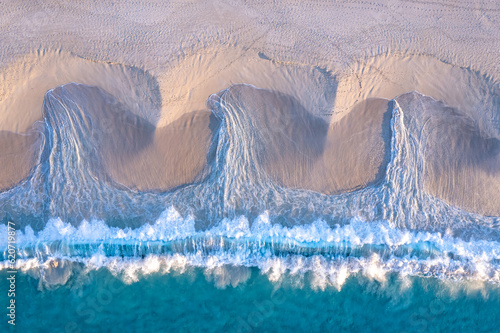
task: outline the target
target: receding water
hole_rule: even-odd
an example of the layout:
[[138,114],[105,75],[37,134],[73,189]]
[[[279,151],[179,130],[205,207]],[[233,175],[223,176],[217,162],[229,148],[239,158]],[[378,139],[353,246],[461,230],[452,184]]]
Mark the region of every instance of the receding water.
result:
[[[271,132],[263,127],[268,115],[249,96],[272,96],[247,85],[237,85],[209,98],[207,105],[217,119],[206,165],[194,182],[162,191],[132,189],[108,177],[102,153],[102,138],[108,138],[95,115],[95,100],[108,106],[117,104],[105,91],[88,86],[72,84],[47,92],[44,103],[45,120],[34,127],[44,136],[38,160],[29,178],[10,190],[0,193],[0,218],[6,223],[13,220],[16,230],[17,272],[17,332],[79,332],[108,331],[234,331],[249,332],[304,331],[417,332],[467,331],[488,332],[497,330],[500,316],[500,217],[471,211],[453,204],[464,199],[449,194],[446,176],[442,184],[437,181],[446,166],[494,173],[498,142],[457,115],[453,131],[460,146],[465,135],[475,146],[462,155],[445,156],[443,152],[454,153],[454,149],[438,149],[440,120],[456,116],[441,103],[413,91],[389,101],[390,139],[387,143],[387,163],[380,168],[380,180],[342,192],[326,193],[282,185],[270,168],[280,150],[293,150],[290,156],[320,153],[324,146],[325,121],[300,109],[293,118],[283,122],[314,138],[308,141],[277,125]],[[0,290],[7,290],[8,250],[7,237],[0,239],[2,265]],[[149,138],[152,129],[135,118],[133,135]],[[293,104],[288,96],[272,95],[274,99]],[[489,209],[497,209],[494,197],[484,204]],[[7,235],[7,224],[1,224],[0,231]],[[470,167],[472,157],[477,163]]]

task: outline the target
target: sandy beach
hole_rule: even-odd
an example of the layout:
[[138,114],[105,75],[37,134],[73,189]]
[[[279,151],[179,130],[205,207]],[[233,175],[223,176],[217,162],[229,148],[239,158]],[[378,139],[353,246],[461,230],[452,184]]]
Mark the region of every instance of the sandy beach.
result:
[[[438,101],[466,125],[455,125],[453,116],[436,115],[448,130],[431,133],[432,141],[423,142],[428,168],[425,172],[425,187],[430,194],[473,211],[489,215],[500,215],[499,104],[498,5],[492,0],[472,6],[467,1],[434,3],[385,1],[342,3],[325,2],[297,5],[287,1],[254,3],[214,1],[195,5],[155,2],[136,8],[132,2],[109,5],[87,2],[77,4],[54,1],[39,3],[7,1],[1,14],[0,89],[0,134],[1,189],[11,188],[27,177],[36,164],[42,141],[32,127],[35,122],[44,120],[44,101],[47,92],[64,103],[69,103],[62,90],[80,102],[74,111],[92,119],[97,148],[95,157],[106,179],[133,189],[162,191],[201,180],[209,171],[219,124],[206,105],[208,97],[235,84],[246,84],[259,88],[258,93],[233,89],[247,113],[261,113],[261,127],[274,129],[262,154],[262,165],[271,178],[283,186],[334,194],[362,188],[382,179],[390,156],[390,117],[394,98],[408,92],[417,91]],[[102,90],[72,86],[58,87],[70,83],[88,85]],[[93,101],[82,110],[85,95]]]
[[0,289],[3,311],[0,332],[259,332],[498,332],[500,313],[500,0],[170,0],[134,1],[5,0],[0,5]]

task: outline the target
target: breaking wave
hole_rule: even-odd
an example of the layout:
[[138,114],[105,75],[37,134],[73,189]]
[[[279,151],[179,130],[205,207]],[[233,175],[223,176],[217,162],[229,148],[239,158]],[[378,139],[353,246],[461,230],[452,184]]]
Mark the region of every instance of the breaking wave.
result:
[[[48,284],[64,284],[76,267],[94,269],[105,267],[131,282],[153,272],[181,271],[188,266],[205,267],[210,274],[227,266],[258,267],[275,282],[284,274],[301,275],[311,272],[318,286],[333,285],[340,288],[349,275],[358,272],[382,281],[387,272],[416,276],[431,276],[447,279],[476,279],[498,283],[500,278],[500,218],[472,212],[430,194],[426,187],[439,172],[441,164],[425,158],[428,150],[439,155],[439,150],[432,151],[433,133],[423,129],[435,120],[427,113],[417,111],[425,105],[426,111],[443,105],[414,91],[391,100],[391,125],[390,158],[381,180],[340,194],[330,194],[283,186],[265,170],[267,132],[259,130],[261,119],[237,98],[241,84],[209,97],[208,106],[220,122],[212,143],[213,158],[207,158],[207,165],[193,182],[163,191],[140,191],[123,186],[103,173],[102,161],[95,157],[101,141],[96,118],[85,112],[89,107],[81,101],[87,86],[71,84],[47,93],[44,103],[45,121],[39,128],[45,137],[37,164],[29,178],[14,188],[0,194],[2,221],[17,221],[17,265],[20,270],[35,271]],[[472,133],[482,154],[495,157],[498,139],[482,138],[480,131]],[[3,269],[7,269],[7,243],[3,238],[0,247],[3,251]],[[304,126],[323,126],[320,119],[305,120],[299,117]],[[7,225],[0,225],[1,234],[7,234]],[[462,127],[469,133],[475,129],[467,124]]]
[[[120,275],[128,282],[136,281],[141,276],[159,272],[166,273],[172,270],[184,271],[188,265],[213,270],[227,266],[258,267],[275,282],[284,274],[301,275],[312,271],[316,283],[320,285],[330,284],[340,288],[349,275],[360,272],[372,278],[383,281],[387,272],[396,272],[404,276],[429,276],[459,280],[477,279],[496,283],[500,282],[500,243],[495,241],[466,241],[439,233],[402,230],[393,227],[387,222],[368,222],[356,219],[345,225],[331,228],[322,219],[309,224],[289,228],[276,224],[271,224],[268,213],[260,214],[251,225],[245,217],[223,220],[216,227],[203,231],[196,231],[194,220],[182,218],[174,208],[170,208],[153,224],[148,224],[136,229],[109,227],[102,221],[83,221],[78,228],[57,219],[51,219],[44,230],[35,233],[29,226],[17,235],[18,251],[22,259],[18,260],[18,269],[25,270],[41,269],[43,278],[50,284],[54,276],[67,275],[72,266],[52,264],[57,261],[80,263],[91,269],[107,268]],[[3,269],[8,268],[5,251]],[[1,225],[2,232],[7,232],[6,227]],[[7,244],[2,242],[1,247],[6,248]]]

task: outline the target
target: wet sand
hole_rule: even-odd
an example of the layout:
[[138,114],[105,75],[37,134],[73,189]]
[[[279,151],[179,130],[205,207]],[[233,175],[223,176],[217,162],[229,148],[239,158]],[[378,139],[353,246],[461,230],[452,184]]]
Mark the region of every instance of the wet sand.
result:
[[414,134],[413,138],[425,162],[424,173],[424,187],[427,192],[452,204],[483,215],[496,216],[500,215],[500,140],[485,133],[474,120],[453,108],[431,98],[414,93],[403,95],[397,99],[401,109],[405,110],[405,122]]
[[[83,145],[91,143],[89,158],[94,159],[93,165],[95,174],[105,177],[109,180],[132,189],[144,191],[165,190],[201,179],[212,155],[210,151],[213,135],[217,129],[217,122],[208,110],[187,113],[174,122],[164,127],[158,128],[130,111],[127,107],[111,95],[96,87],[73,84],[69,84],[50,91],[50,98],[58,101],[60,105],[48,112],[60,112],[62,107],[89,126],[82,128],[90,132]],[[53,109],[56,103],[50,103],[45,106]],[[72,124],[73,127],[80,129],[79,125]]]
[[259,165],[274,181],[286,187],[307,189],[327,194],[336,194],[361,188],[378,181],[385,176],[385,170],[390,154],[390,119],[392,110],[390,101],[382,99],[369,99],[355,106],[346,117],[330,125],[324,117],[320,117],[309,111],[296,99],[289,95],[244,85],[237,85],[229,89],[229,97],[224,98],[224,107],[231,109],[230,115],[225,116],[235,132],[233,145],[249,144],[258,157]]
[[207,174],[217,123],[205,105],[209,96],[237,83],[251,84],[272,92],[256,98],[252,92],[247,98],[248,109],[264,107],[260,129],[272,130],[262,155],[262,165],[273,180],[287,187],[304,188],[329,194],[351,191],[380,181],[388,162],[390,129],[389,118],[390,100],[404,93],[415,90],[441,101],[455,111],[436,122],[440,124],[429,136],[436,143],[426,150],[426,191],[451,203],[482,214],[500,214],[497,196],[499,183],[497,142],[500,138],[498,88],[500,75],[496,21],[499,15],[496,6],[488,2],[473,7],[467,1],[448,3],[320,3],[308,6],[291,6],[288,1],[256,4],[209,2],[189,8],[177,3],[144,5],[139,12],[131,10],[138,5],[133,2],[122,2],[113,7],[103,4],[63,4],[58,0],[44,4],[30,3],[19,9],[16,2],[7,2],[1,15],[0,34],[4,47],[0,57],[0,159],[1,163],[0,190],[11,188],[27,177],[34,166],[41,141],[28,134],[35,121],[43,120],[43,99],[48,90],[72,82],[98,87],[111,97],[96,97],[95,103],[79,111],[97,119],[95,140],[100,150],[95,154],[104,173],[112,181],[137,190],[165,190],[202,179]]
[[13,187],[28,177],[36,164],[39,156],[42,141],[40,133],[31,130],[28,134],[20,134],[4,131],[0,131],[0,191],[4,191]]

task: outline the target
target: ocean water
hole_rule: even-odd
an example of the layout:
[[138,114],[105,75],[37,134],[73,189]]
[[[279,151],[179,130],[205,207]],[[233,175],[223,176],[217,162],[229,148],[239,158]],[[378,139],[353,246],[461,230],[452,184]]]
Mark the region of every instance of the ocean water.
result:
[[[17,332],[144,332],[165,331],[188,332],[287,332],[291,331],[314,332],[448,332],[453,331],[498,332],[498,319],[500,315],[500,289],[496,286],[476,282],[468,283],[431,278],[409,277],[403,279],[391,273],[383,282],[360,276],[349,277],[342,288],[328,287],[324,289],[312,288],[308,282],[313,276],[296,277],[286,276],[278,283],[273,283],[256,268],[241,269],[225,267],[226,271],[238,271],[241,280],[228,285],[223,272],[216,273],[198,268],[188,268],[184,271],[167,274],[151,274],[134,283],[128,285],[105,269],[87,272],[70,283],[52,290],[39,291],[39,280],[24,274],[18,275],[18,313]],[[3,271],[0,287],[7,288]],[[2,331],[8,330],[5,320],[1,322]]]
[[[16,327],[9,326],[4,319],[0,325],[23,332],[205,331],[252,332],[299,331],[419,332],[468,331],[487,332],[498,331],[500,304],[500,217],[482,215],[468,211],[429,194],[424,187],[425,164],[424,151],[432,137],[422,129],[433,120],[422,115],[421,109],[442,111],[442,104],[417,92],[405,93],[391,101],[391,137],[388,162],[381,181],[349,192],[332,195],[281,186],[264,171],[261,158],[269,133],[258,129],[258,115],[247,111],[230,88],[210,97],[206,105],[221,122],[211,146],[215,156],[196,182],[163,192],[132,190],[104,178],[95,157],[100,142],[92,134],[100,129],[85,112],[94,101],[85,98],[90,88],[84,85],[70,84],[46,93],[44,104],[44,122],[35,124],[44,139],[38,162],[29,178],[13,188],[0,194],[0,244],[1,290],[7,291],[9,271],[16,270]],[[15,228],[15,263],[9,262],[9,223]]]

